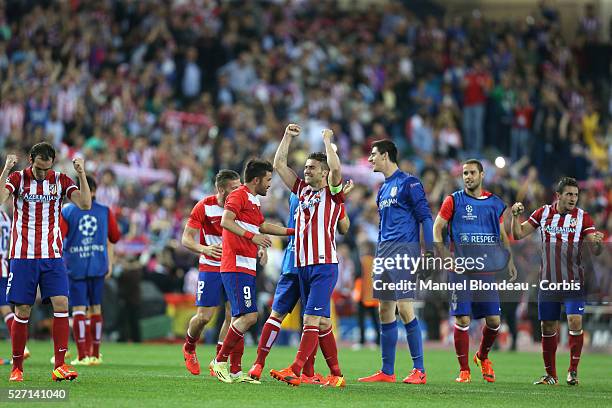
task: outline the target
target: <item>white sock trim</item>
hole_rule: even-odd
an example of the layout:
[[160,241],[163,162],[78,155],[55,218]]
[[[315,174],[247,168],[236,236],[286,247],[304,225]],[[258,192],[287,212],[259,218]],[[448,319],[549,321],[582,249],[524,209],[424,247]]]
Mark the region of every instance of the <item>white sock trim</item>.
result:
[[69,317],[69,313],[67,312],[54,312],[54,317],[61,318],[67,318]]
[[84,315],[86,314],[85,311],[73,311],[73,314],[72,312],[73,317],[79,315]]
[[241,333],[238,329],[233,326],[235,325],[230,325],[230,329],[234,331],[238,336],[243,337],[244,337],[244,333]]
[[12,313],[7,314],[4,318],[4,322],[7,323],[10,319],[15,317],[15,314],[11,312]]
[[268,319],[267,319],[266,323],[268,323],[280,329],[281,327],[281,323],[277,321],[270,318]]
[[463,327],[456,324],[455,323],[454,327],[459,330],[463,331],[467,331],[469,330],[469,326]]
[[490,330],[494,331],[498,331],[500,329],[501,325],[499,325],[495,328],[491,328],[490,326],[486,325],[486,327]]
[[542,333],[542,337],[553,337],[557,335],[556,331],[555,333],[548,335],[546,335]]
[[17,322],[24,324],[27,324],[29,322],[29,318],[24,319],[20,319],[16,314],[14,317],[14,321]]
[[319,338],[325,337],[326,336],[333,332],[333,330],[331,329],[329,330],[325,333],[321,334],[319,334]]
[[570,330],[569,333],[570,335],[575,336],[579,336],[583,334],[583,330],[582,329],[578,331],[574,331]]

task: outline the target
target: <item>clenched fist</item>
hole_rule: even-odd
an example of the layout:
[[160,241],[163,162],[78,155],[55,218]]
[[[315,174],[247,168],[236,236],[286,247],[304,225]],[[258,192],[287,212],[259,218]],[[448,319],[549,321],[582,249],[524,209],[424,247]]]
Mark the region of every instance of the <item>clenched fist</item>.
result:
[[18,161],[18,160],[17,156],[13,154],[9,154],[6,159],[5,166],[4,165],[5,170],[9,170],[13,168]]
[[330,129],[324,129],[322,132],[323,139],[327,141],[331,141],[331,139],[333,135],[333,131]]
[[523,213],[524,211],[524,205],[520,202],[516,202],[518,203],[513,204],[512,209],[512,214],[513,216],[517,216]]
[[300,134],[301,130],[300,126],[296,124],[290,124],[286,127],[285,134],[290,136],[292,137],[296,137]]
[[82,158],[74,158],[73,160],[73,164],[75,171],[79,174],[83,174],[85,170],[84,161]]

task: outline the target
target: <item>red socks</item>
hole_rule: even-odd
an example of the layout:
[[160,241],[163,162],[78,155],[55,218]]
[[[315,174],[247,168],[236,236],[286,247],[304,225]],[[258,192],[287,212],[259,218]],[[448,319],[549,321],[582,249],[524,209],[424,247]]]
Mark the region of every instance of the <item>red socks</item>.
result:
[[12,337],[11,330],[12,332],[12,325],[15,315],[13,312],[9,313],[4,317],[4,321],[6,325],[9,335],[9,337]]
[[21,319],[15,315],[12,323],[11,332],[12,347],[13,361],[13,369],[17,368],[23,371],[23,367],[24,351],[27,339],[28,333],[28,324],[29,318]]
[[500,325],[497,328],[493,329],[487,326],[485,322],[482,332],[482,337],[478,353],[478,357],[482,360],[488,359],[488,354],[495,340],[499,330]]
[[86,338],[86,319],[85,312],[81,311],[74,311],[73,314],[73,337],[75,342],[77,346],[78,354],[78,359],[81,360],[85,358],[89,355],[89,350],[87,349]]
[[[197,341],[198,343],[199,337],[191,337],[190,333],[188,328],[187,333],[185,339],[185,350],[190,353],[191,353],[195,352]],[[217,352],[219,348],[219,346],[218,345],[217,348]]]
[[222,341],[218,341],[216,347],[216,352],[215,356],[219,353],[222,347],[223,343]]
[[235,374],[241,372],[241,362],[244,351],[244,337],[241,337],[239,341],[235,345],[230,354],[230,373]]
[[263,367],[265,364],[265,360],[278,336],[281,329],[281,321],[271,316],[270,316],[264,325],[262,331],[258,346],[257,354],[257,358],[254,364],[259,364]]
[[325,331],[319,333],[319,344],[328,366],[332,375],[337,376],[342,376],[341,371],[339,367],[337,346],[333,332],[331,327]]
[[92,338],[91,325],[91,321],[90,317],[87,317],[85,321],[85,346],[87,351],[87,355],[92,355]]
[[454,329],[454,344],[458,361],[460,366],[460,371],[470,371],[469,364],[469,332],[468,334],[469,327],[462,327],[455,324]]
[[91,315],[91,324],[92,350],[92,356],[98,358],[99,358],[99,353],[102,335],[103,321],[102,315],[98,314],[93,314],[95,315]]
[[54,312],[53,327],[53,333],[52,333],[54,345],[55,364],[55,368],[62,366],[64,363],[65,354],[67,350],[69,334],[70,328],[69,330],[68,311],[62,311],[60,312]]
[[569,331],[570,362],[569,371],[577,371],[578,366],[580,359],[584,338],[584,334],[582,330],[578,331]]
[[551,335],[542,334],[542,351],[545,367],[547,374],[557,379],[556,364],[556,353],[558,341],[557,336],[557,332]]
[[221,362],[227,362],[230,354],[239,341],[243,340],[244,334],[237,329],[231,324],[222,346],[219,352],[216,357],[216,361]]
[[318,340],[319,330],[317,326],[313,326],[305,325],[303,329],[303,333],[297,354],[293,364],[291,366],[292,370],[296,375],[300,375],[303,367],[307,360],[309,356],[311,356],[314,350],[316,350],[318,344]]
[[304,365],[302,370],[302,374],[308,377],[310,377],[314,376],[315,372],[314,368],[317,351],[317,348],[315,348],[311,355],[308,358]]

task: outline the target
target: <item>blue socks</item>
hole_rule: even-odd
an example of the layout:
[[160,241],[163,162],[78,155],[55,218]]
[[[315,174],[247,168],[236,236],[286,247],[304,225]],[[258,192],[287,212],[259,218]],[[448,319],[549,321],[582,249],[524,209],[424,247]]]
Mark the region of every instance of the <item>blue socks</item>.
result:
[[[405,326],[409,348],[413,362],[413,367],[418,369],[423,372],[425,372],[424,368],[423,347],[421,332],[419,324],[416,317],[410,322],[404,325]],[[383,350],[383,368],[384,366],[384,355],[385,355]],[[397,339],[397,333],[396,336]]]
[[398,336],[397,321],[390,322],[392,323],[381,324],[381,340],[382,362],[382,370],[385,374],[390,375],[394,374],[394,368],[396,351],[396,347]]

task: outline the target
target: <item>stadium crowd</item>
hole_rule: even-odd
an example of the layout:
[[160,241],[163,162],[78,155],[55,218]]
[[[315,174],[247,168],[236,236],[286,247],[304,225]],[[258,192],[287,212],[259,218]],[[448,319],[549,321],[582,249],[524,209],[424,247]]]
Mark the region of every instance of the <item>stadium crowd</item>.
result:
[[[391,137],[401,148],[401,168],[421,177],[434,217],[445,196],[460,187],[461,160],[474,156],[486,162],[486,188],[502,197],[508,205],[521,200],[529,211],[552,199],[552,183],[561,175],[575,176],[581,183],[580,207],[588,211],[601,231],[612,231],[612,101],[609,53],[599,51],[608,44],[596,33],[603,23],[587,9],[576,34],[568,39],[561,35],[558,12],[543,1],[528,19],[513,21],[493,21],[477,12],[468,17],[419,16],[399,1],[363,10],[343,10],[336,2],[300,1],[225,2],[201,0],[154,2],[132,1],[0,1],[0,146],[2,154],[19,153],[25,167],[25,153],[34,142],[50,140],[60,152],[56,168],[70,172],[72,157],[83,155],[89,173],[98,177],[97,201],[114,208],[123,233],[118,270],[135,266],[134,257],[140,258],[144,278],[154,281],[163,292],[194,291],[188,272],[198,264],[180,245],[181,232],[194,202],[213,191],[213,176],[222,167],[239,171],[250,156],[272,158],[287,122],[299,123],[303,130],[298,147],[291,152],[293,168],[301,168],[308,152],[322,150],[321,128],[332,127],[345,175],[357,183],[346,207],[353,223],[339,250],[344,259],[338,285],[338,299],[350,299],[356,277],[360,276],[364,256],[370,256],[379,231],[374,193],[381,178],[372,174],[367,159],[372,141]],[[269,302],[278,273],[284,241],[278,239],[261,276],[261,303]],[[282,221],[288,217],[287,193],[277,178],[262,205],[268,217]],[[505,166],[493,164],[497,156],[505,157]]]

